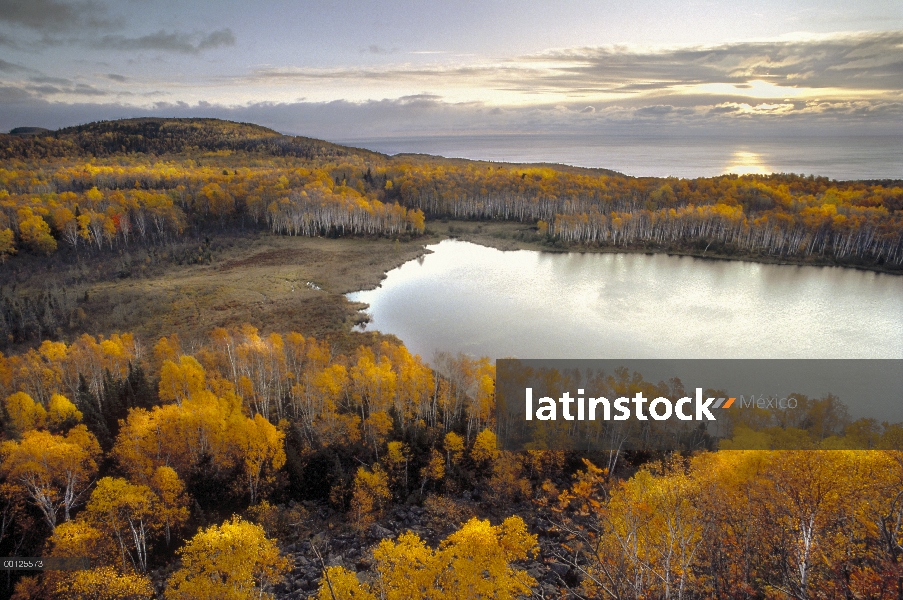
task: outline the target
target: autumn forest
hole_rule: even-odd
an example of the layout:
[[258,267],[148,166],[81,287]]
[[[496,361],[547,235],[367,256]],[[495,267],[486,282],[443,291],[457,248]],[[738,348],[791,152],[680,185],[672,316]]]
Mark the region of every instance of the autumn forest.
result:
[[817,407],[794,427],[816,445],[828,437],[865,436],[870,450],[688,450],[684,453],[632,452],[615,456],[552,451],[504,452],[495,445],[494,365],[490,359],[444,354],[424,360],[392,336],[359,333],[329,312],[330,325],[297,331],[279,321],[253,326],[250,303],[214,327],[198,319],[190,336],[150,322],[154,336],[91,322],[89,293],[75,284],[140,279],[147,264],[168,276],[192,265],[215,263],[217,238],[239,247],[252,237],[323,238],[323,244],[386,242],[386,254],[423,240],[442,220],[516,223],[516,239],[553,251],[622,249],[899,271],[903,265],[903,189],[899,181],[844,182],[792,174],[684,179],[633,178],[609,171],[538,165],[515,165],[381,154],[283,135],[258,126],[202,119],[134,119],[0,137],[0,556],[89,557],[90,570],[0,571],[0,597],[23,599],[317,598],[321,600],[499,598],[722,599],[903,598],[903,429],[884,424],[815,418]]
[[256,126],[195,120],[169,121],[146,119],[81,126],[46,135],[23,137],[5,136],[0,151],[0,198],[4,222],[0,224],[0,255],[12,255],[19,249],[42,253],[104,251],[136,244],[163,243],[194,228],[215,230],[237,220],[278,233],[293,235],[379,234],[393,237],[423,233],[426,217],[510,220],[534,224],[539,235],[562,243],[670,249],[699,247],[733,254],[898,268],[903,261],[901,222],[903,191],[898,182],[838,182],[821,178],[786,175],[678,179],[634,178],[603,170],[527,167],[385,156],[308,139],[286,137]]

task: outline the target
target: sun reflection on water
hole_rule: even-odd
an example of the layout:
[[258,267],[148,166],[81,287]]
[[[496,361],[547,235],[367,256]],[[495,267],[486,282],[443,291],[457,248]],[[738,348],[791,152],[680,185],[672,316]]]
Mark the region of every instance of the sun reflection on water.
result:
[[759,174],[766,175],[775,171],[770,167],[764,164],[762,157],[759,153],[747,151],[739,150],[732,153],[729,164],[723,168],[723,173],[732,173],[740,175],[747,174]]

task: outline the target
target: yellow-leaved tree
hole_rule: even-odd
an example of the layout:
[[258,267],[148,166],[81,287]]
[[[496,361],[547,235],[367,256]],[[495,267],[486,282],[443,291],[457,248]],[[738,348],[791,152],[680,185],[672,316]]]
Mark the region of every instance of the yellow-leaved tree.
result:
[[284,449],[284,433],[274,426],[259,413],[253,417],[244,420],[242,431],[236,432],[236,438],[235,442],[238,446],[238,453],[243,459],[245,467],[245,476],[251,504],[256,504],[261,484],[272,478],[272,474],[286,463],[286,455]]
[[[190,356],[184,355],[179,358],[178,363],[168,360],[164,360],[160,370],[159,396],[162,401],[169,402],[174,402],[180,405],[185,400],[195,396],[206,388],[206,372],[196,359]],[[170,343],[163,337],[158,345],[162,349]]]
[[152,582],[147,576],[135,573],[119,573],[113,567],[104,566],[82,571],[76,571],[57,586],[57,597],[67,600],[71,599],[112,600],[152,600],[155,596]]
[[98,481],[84,512],[79,518],[84,520],[103,533],[116,541],[119,547],[121,562],[120,567],[124,572],[130,567],[140,573],[146,572],[148,565],[148,537],[160,524],[160,516],[157,497],[148,486],[132,484],[122,478],[104,477]]
[[3,263],[5,259],[8,255],[13,255],[17,253],[15,246],[15,238],[14,233],[10,228],[6,228],[0,231],[0,263]]
[[363,467],[358,468],[354,481],[354,486],[351,504],[351,508],[354,515],[357,527],[362,530],[369,526],[373,522],[374,517],[391,498],[391,492],[389,486],[389,479],[387,474],[377,463],[371,471]]
[[512,566],[512,562],[534,556],[537,550],[537,537],[527,532],[526,525],[520,517],[511,516],[498,526],[493,526],[487,521],[473,518],[443,541],[437,550],[430,549],[415,533],[404,533],[396,540],[383,540],[374,551],[377,576],[374,583],[359,583],[355,574],[341,567],[326,568],[319,592],[319,600],[406,600],[412,598],[428,598],[432,600],[482,599],[509,600],[529,594],[536,581],[523,570]]
[[221,525],[215,525],[199,532],[180,550],[182,567],[173,574],[169,581],[165,596],[167,600],[189,600],[213,598],[224,600],[236,600],[273,598],[268,591],[271,586],[281,581],[290,568],[290,562],[280,555],[275,542],[267,538],[262,527],[236,516]]
[[499,456],[499,451],[497,447],[497,438],[493,431],[488,429],[484,429],[477,434],[470,455],[472,460],[479,466],[484,466],[491,463]]
[[53,394],[50,399],[47,414],[47,424],[50,429],[58,431],[63,431],[68,429],[82,421],[83,415],[69,399],[59,394]]
[[65,522],[69,520],[72,509],[82,503],[91,482],[97,471],[97,461],[101,452],[97,440],[84,425],[76,425],[64,436],[38,430],[26,431],[21,441],[6,441],[0,447],[0,471],[8,480],[21,486],[30,501],[36,505],[51,528],[55,527],[61,509]]
[[409,446],[399,441],[392,441],[387,444],[387,451],[383,459],[385,465],[392,485],[397,489],[401,488],[403,491],[401,497],[406,498],[408,491],[408,465],[411,455]]
[[454,432],[448,432],[445,436],[443,446],[446,452],[447,460],[447,466],[457,465],[460,461],[463,455],[464,449],[464,438],[456,433]]
[[112,453],[124,470],[134,479],[149,483],[158,467],[171,467],[184,482],[202,461],[207,460],[207,474],[213,475],[228,471],[238,465],[243,465],[243,485],[254,503],[259,498],[261,484],[269,480],[285,462],[284,433],[259,415],[249,418],[242,413],[240,402],[233,394],[220,398],[208,390],[201,390],[179,403],[159,406],[150,411],[139,409],[132,410],[123,424]]
[[19,433],[41,428],[46,425],[47,416],[47,412],[43,406],[39,402],[35,402],[31,396],[23,392],[16,392],[5,399],[4,405],[10,424],[15,431]]
[[33,251],[45,254],[50,254],[57,249],[57,243],[50,233],[50,227],[41,215],[34,214],[30,208],[24,208],[19,210],[19,233],[23,243],[32,249]]
[[159,518],[163,525],[165,541],[168,548],[170,544],[172,531],[178,529],[188,520],[189,514],[188,506],[189,500],[184,484],[173,468],[166,466],[161,466],[156,468],[150,482],[150,486],[158,498],[157,512]]
[[149,600],[155,597],[152,583],[146,575],[134,572],[130,569],[123,571],[115,567],[117,551],[116,542],[106,534],[80,519],[59,524],[49,540],[50,549],[49,556],[56,558],[77,558],[90,557],[91,568],[87,570],[63,571],[46,571],[41,576],[24,578],[17,584],[14,596],[17,600],[81,600],[85,599],[100,600]]
[[420,491],[422,496],[428,482],[432,481],[437,483],[445,477],[445,459],[437,449],[433,448],[430,452],[430,456],[426,465],[421,469],[420,474],[422,482]]

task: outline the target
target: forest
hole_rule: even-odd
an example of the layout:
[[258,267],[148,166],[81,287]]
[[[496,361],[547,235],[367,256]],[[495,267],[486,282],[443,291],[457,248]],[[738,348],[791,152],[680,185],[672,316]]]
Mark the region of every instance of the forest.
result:
[[509,220],[529,224],[550,245],[708,251],[716,255],[770,258],[897,269],[903,264],[903,189],[900,182],[837,182],[822,177],[782,174],[686,179],[636,178],[599,170],[445,160],[408,156],[391,157],[303,138],[287,137],[257,126],[210,120],[135,119],[91,124],[33,136],[0,135],[0,258],[22,251],[43,254],[107,252],[135,245],[164,244],[189,232],[212,231],[237,225],[292,235],[321,236],[359,234],[399,237],[423,234],[426,220],[445,217],[481,220]]
[[[0,598],[30,599],[318,598],[322,600],[434,598],[780,599],[903,598],[903,425],[850,418],[836,398],[805,398],[794,422],[774,422],[766,412],[733,413],[733,439],[757,440],[762,450],[731,450],[731,439],[700,439],[677,454],[642,448],[611,454],[534,450],[515,453],[497,449],[495,426],[495,367],[490,359],[440,354],[427,363],[391,336],[350,334],[345,323],[322,335],[272,322],[261,328],[241,322],[182,337],[158,324],[153,335],[80,330],[89,298],[65,286],[63,269],[101,270],[106,261],[190,249],[195,261],[211,261],[209,239],[215,236],[346,239],[402,244],[424,238],[441,219],[517,222],[526,236],[551,250],[617,247],[899,270],[903,259],[903,182],[841,182],[793,174],[683,179],[632,178],[609,171],[384,155],[286,135],[253,125],[198,119],[135,119],[0,137],[0,509],[0,556],[89,557],[89,570],[0,571]],[[654,394],[660,384],[625,374],[617,390]],[[780,437],[791,436],[808,450],[774,450]],[[41,289],[34,281],[64,281]]]
[[[831,439],[836,449],[848,435],[873,450],[699,451],[669,455],[635,452],[615,458],[551,451],[499,452],[493,426],[494,366],[486,359],[444,356],[431,367],[399,345],[385,341],[336,356],[326,342],[294,333],[263,335],[252,326],[211,331],[206,344],[189,349],[175,336],[161,337],[149,348],[127,334],[101,338],[84,335],[70,344],[47,341],[23,354],[0,357],[4,440],[0,449],[3,505],[0,544],[3,554],[91,558],[91,569],[6,579],[16,598],[222,598],[226,597],[413,598],[575,597],[580,598],[895,598],[903,571],[903,426],[835,418],[815,398],[806,415],[792,424],[792,430],[815,441]],[[654,391],[655,384],[625,376],[622,392]],[[750,418],[735,423],[738,433],[749,431]]]

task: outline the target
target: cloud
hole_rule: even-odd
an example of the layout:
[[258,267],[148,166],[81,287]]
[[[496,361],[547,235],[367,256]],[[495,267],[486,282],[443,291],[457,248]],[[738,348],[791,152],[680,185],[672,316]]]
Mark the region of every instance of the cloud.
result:
[[227,28],[210,33],[196,42],[197,36],[180,32],[168,32],[161,30],[155,33],[135,38],[131,38],[119,35],[107,35],[92,43],[91,46],[97,49],[110,49],[124,51],[154,50],[187,54],[197,54],[204,50],[227,46],[233,46],[236,40],[232,31]]
[[647,50],[624,47],[571,48],[499,61],[471,59],[453,63],[402,63],[363,67],[316,68],[279,66],[257,69],[245,75],[224,77],[210,83],[238,89],[244,86],[276,89],[290,84],[309,88],[318,100],[399,97],[421,89],[459,101],[480,101],[503,105],[583,102],[596,106],[617,103],[629,106],[682,106],[691,98],[705,107],[732,100],[754,104],[795,99],[827,98],[833,100],[892,98],[903,99],[903,31],[877,34],[824,37],[819,39],[727,44],[718,46]]
[[20,44],[9,36],[0,31],[0,47],[6,47],[14,49],[20,49]]
[[[28,92],[16,86],[6,85],[0,82],[0,106],[5,108],[9,105],[15,105],[24,103],[33,99],[33,96]],[[8,129],[15,126],[11,126],[6,128]]]
[[[333,139],[345,139],[440,134],[637,132],[750,129],[768,135],[854,129],[865,132],[903,132],[903,31],[879,34],[657,50],[618,47],[566,49],[496,61],[467,58],[455,63],[399,63],[371,67],[315,68],[276,66],[230,77],[219,76],[168,86],[159,80],[144,82],[139,75],[98,74],[70,79],[27,73],[16,83],[4,82],[0,108],[0,129],[27,123],[51,127],[119,116],[207,116],[259,123],[284,132]],[[105,36],[99,39],[115,50],[156,50],[189,54],[236,43],[231,30],[203,34],[160,31],[140,38]],[[19,65],[0,62],[0,71],[12,79]],[[125,98],[112,82],[128,84],[134,99]],[[301,98],[306,100],[257,102],[249,98]]]
[[651,116],[655,117],[669,114],[674,111],[674,107],[670,105],[652,105],[654,106],[649,106],[638,109],[635,112],[636,115],[641,117],[646,116]]
[[234,82],[251,82],[256,83],[279,82],[288,82],[301,83],[331,81],[356,83],[365,82],[386,82],[395,84],[405,82],[422,82],[426,85],[433,82],[442,82],[455,83],[464,79],[474,84],[480,84],[488,76],[498,71],[495,67],[475,65],[452,67],[433,67],[429,66],[413,67],[406,65],[396,65],[378,68],[361,67],[331,68],[268,67],[254,70],[250,75],[228,78]]
[[66,2],[55,0],[0,0],[0,22],[5,22],[15,26],[22,26],[39,32],[52,33],[81,30],[86,27],[97,28],[118,26],[121,22],[117,19],[108,18],[105,6],[96,1]]
[[198,51],[208,49],[212,49],[224,46],[234,46],[236,41],[234,34],[228,27],[224,29],[212,32],[201,40],[197,47]]
[[422,94],[406,95],[390,101],[391,102],[403,106],[409,106],[417,104],[424,105],[433,105],[442,103],[443,98],[437,94],[421,93]]
[[39,75],[35,76],[29,77],[29,81],[36,83],[50,84],[63,85],[71,85],[72,81],[68,79],[64,78],[53,77],[44,75]]
[[0,58],[0,71],[5,72],[17,72],[28,71],[25,67],[17,64],[8,62]]
[[898,91],[903,73],[903,32],[884,33],[805,40],[726,44],[714,47],[684,48],[655,51],[641,51],[620,47],[567,49],[518,58],[517,62],[527,65],[541,61],[550,66],[546,71],[537,73],[524,84],[609,91],[647,91],[653,89],[669,89],[679,85],[731,84],[740,89],[749,89],[751,81],[762,81],[778,86],[817,88],[877,89]]
[[370,45],[365,49],[361,49],[360,52],[362,54],[367,53],[379,55],[383,55],[394,54],[400,50],[396,47],[389,49],[387,49],[378,45]]
[[66,93],[70,94],[88,96],[103,96],[108,95],[109,91],[101,90],[89,85],[79,83],[72,88],[66,91]]
[[[71,2],[56,0],[0,0],[0,23],[14,27],[12,36],[0,31],[0,45],[20,50],[37,51],[63,46],[85,46],[97,49],[109,49],[122,51],[137,50],[155,50],[191,54],[197,54],[205,50],[235,45],[235,36],[231,29],[225,28],[205,34],[198,33],[192,34],[176,31],[170,33],[164,30],[137,37],[130,37],[115,33],[126,24],[123,18],[110,16],[107,7],[97,0],[86,0]],[[38,37],[27,35],[29,31]]]
[[809,103],[724,102],[688,107],[665,105],[630,107],[615,104],[586,111],[585,104],[506,107],[490,106],[478,103],[450,103],[427,97],[415,101],[398,99],[356,103],[341,101],[318,103],[255,103],[244,106],[224,107],[210,106],[206,115],[228,115],[235,120],[257,122],[281,131],[331,139],[364,139],[376,137],[448,135],[516,134],[533,133],[569,135],[602,132],[633,135],[702,131],[720,135],[740,129],[749,129],[762,135],[813,134],[842,131],[855,134],[903,132],[903,102],[846,101]]
[[[903,102],[858,101],[749,102],[736,99],[705,105],[684,106],[660,105],[631,107],[620,105],[596,106],[595,112],[585,112],[585,104],[501,107],[475,103],[450,103],[431,95],[360,102],[261,102],[230,106],[206,102],[189,103],[183,101],[157,102],[149,107],[139,107],[121,102],[54,102],[18,87],[0,85],[0,131],[25,124],[54,128],[98,120],[144,116],[181,117],[212,117],[260,124],[285,133],[335,140],[444,135],[516,135],[531,134],[582,135],[747,135],[766,136],[846,134],[857,135],[903,134]],[[81,88],[84,98],[91,98],[98,90]]]
[[28,91],[42,95],[53,95],[62,93],[61,89],[55,86],[47,84],[41,85],[33,85],[27,87]]
[[17,88],[20,90],[19,98],[25,98],[20,94],[27,94],[28,98],[45,99],[49,96],[108,96],[111,92],[83,83],[75,83],[67,79],[42,76],[29,78],[29,82]]

